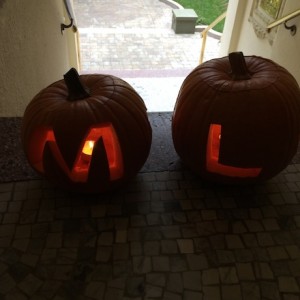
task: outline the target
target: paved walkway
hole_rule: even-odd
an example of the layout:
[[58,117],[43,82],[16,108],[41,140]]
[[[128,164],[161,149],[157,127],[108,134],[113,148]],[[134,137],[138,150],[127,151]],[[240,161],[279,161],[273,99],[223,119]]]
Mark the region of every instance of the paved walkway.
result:
[[[289,166],[277,176],[268,182],[247,186],[218,186],[204,182],[187,171],[172,171],[140,173],[123,189],[104,195],[86,196],[64,192],[44,180],[0,183],[0,299],[7,300],[152,300],[299,300],[300,286],[300,165],[294,164]],[[124,12],[136,11],[141,3],[147,4],[151,1],[132,1],[125,11],[125,1],[118,0]],[[104,9],[114,2],[101,0]],[[92,4],[95,0],[82,0],[79,2]],[[153,0],[160,8],[162,4]]]
[[[74,7],[80,34],[81,54],[82,72],[87,73],[93,72],[108,73],[119,76],[129,82],[143,98],[149,111],[172,111],[180,87],[185,76],[198,65],[202,41],[199,31],[194,34],[175,34],[172,28],[172,7],[158,0],[149,0],[127,1],[114,0],[110,1],[91,0],[87,1],[74,0]],[[218,57],[219,39],[209,37],[207,41],[207,47],[204,60]]]

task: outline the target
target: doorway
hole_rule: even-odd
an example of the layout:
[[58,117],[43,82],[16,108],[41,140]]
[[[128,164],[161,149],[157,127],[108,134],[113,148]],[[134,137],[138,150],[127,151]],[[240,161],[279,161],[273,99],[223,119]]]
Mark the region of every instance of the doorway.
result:
[[[140,0],[133,1],[105,0],[73,0],[80,39],[81,73],[99,73],[115,75],[125,80],[134,87],[144,100],[149,111],[172,111],[181,85],[185,77],[198,65],[201,46],[201,40],[200,33],[190,34],[175,34],[172,28],[172,6],[162,1]],[[214,57],[218,54],[219,40],[211,38],[207,42],[206,60]]]

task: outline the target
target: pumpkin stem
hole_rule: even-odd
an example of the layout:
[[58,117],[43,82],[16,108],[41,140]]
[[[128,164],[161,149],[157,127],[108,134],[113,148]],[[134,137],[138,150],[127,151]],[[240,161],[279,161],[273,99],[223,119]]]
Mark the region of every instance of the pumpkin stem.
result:
[[68,100],[73,101],[82,99],[86,98],[90,96],[88,89],[83,85],[80,79],[80,77],[76,69],[75,68],[71,68],[64,76],[64,80],[67,86],[68,90]]
[[233,52],[229,54],[229,60],[231,68],[231,75],[234,80],[246,80],[251,78],[250,72],[248,70],[245,59],[243,53],[244,52]]

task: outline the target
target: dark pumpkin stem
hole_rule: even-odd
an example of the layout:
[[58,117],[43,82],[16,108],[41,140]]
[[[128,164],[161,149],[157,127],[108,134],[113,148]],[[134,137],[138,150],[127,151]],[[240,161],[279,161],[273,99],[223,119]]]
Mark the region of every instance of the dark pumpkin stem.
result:
[[245,59],[243,53],[244,52],[234,52],[229,54],[229,60],[231,68],[231,75],[234,80],[246,80],[251,78],[250,72],[248,70]]
[[64,80],[67,86],[68,90],[68,100],[73,101],[74,101],[86,98],[90,96],[88,89],[83,85],[80,79],[80,77],[76,69],[75,68],[71,68],[64,76]]

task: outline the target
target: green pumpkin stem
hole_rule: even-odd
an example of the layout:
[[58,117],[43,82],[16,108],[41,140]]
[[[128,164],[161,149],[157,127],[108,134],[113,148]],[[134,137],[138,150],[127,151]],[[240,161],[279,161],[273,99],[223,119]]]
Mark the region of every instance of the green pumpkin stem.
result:
[[251,78],[250,72],[248,70],[245,59],[243,53],[244,52],[233,52],[229,54],[229,60],[231,68],[231,77],[235,80],[246,80]]
[[67,86],[68,90],[68,100],[73,101],[74,101],[90,97],[89,91],[88,90],[82,83],[80,79],[80,77],[76,69],[75,68],[71,68],[64,76],[64,80]]

